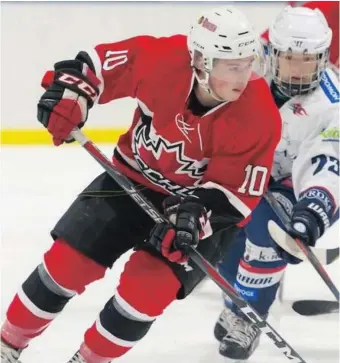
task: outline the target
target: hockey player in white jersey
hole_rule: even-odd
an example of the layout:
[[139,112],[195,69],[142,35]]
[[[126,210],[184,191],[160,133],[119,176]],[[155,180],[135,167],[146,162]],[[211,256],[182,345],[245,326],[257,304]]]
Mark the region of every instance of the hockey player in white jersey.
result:
[[[279,15],[269,30],[268,56],[270,61],[271,89],[283,121],[283,134],[276,151],[269,189],[274,195],[291,218],[290,230],[283,232],[301,240],[312,247],[338,217],[339,189],[339,92],[337,75],[329,68],[329,50],[332,37],[332,33],[323,14],[318,9],[314,10],[301,7],[295,8],[287,7]],[[220,271],[229,281],[233,281],[236,289],[261,315],[266,316],[275,298],[283,272],[288,263],[296,264],[301,261],[280,248],[276,242],[282,233],[274,233],[285,229],[264,198],[253,213],[249,222],[237,235],[219,267]],[[225,307],[219,317],[214,330],[215,337],[221,342],[219,350],[221,355],[234,360],[247,360],[259,344],[260,334],[253,324],[247,321],[237,307],[225,300]],[[274,228],[271,235],[268,230],[268,221],[274,221]]]

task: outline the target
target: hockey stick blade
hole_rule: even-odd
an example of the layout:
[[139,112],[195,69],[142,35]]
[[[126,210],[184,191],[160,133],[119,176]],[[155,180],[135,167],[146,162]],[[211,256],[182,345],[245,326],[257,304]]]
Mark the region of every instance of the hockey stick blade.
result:
[[300,301],[295,301],[292,305],[293,310],[299,314],[305,316],[313,316],[337,313],[339,313],[339,303],[335,301],[313,300],[298,300]]
[[[272,237],[279,246],[286,251],[292,255],[304,261],[308,260],[307,256],[299,249],[294,239],[288,235],[273,221],[268,221],[268,229]],[[328,265],[334,262],[339,258],[339,254],[340,248],[338,247],[326,249],[311,247],[311,249],[322,265]]]
[[[330,264],[337,260],[339,257],[339,252],[340,248],[338,246],[337,248],[327,249],[317,249],[316,247],[316,250],[321,251],[326,251],[326,265]],[[317,252],[316,255],[318,255]]]

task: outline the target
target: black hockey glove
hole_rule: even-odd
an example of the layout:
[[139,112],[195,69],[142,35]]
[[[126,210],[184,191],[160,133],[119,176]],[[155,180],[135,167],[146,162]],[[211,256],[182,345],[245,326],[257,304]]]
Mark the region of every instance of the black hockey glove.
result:
[[80,52],[76,58],[77,59],[58,62],[54,66],[54,71],[47,71],[42,81],[42,85],[46,90],[39,100],[37,118],[48,130],[53,135],[53,143],[57,146],[66,141],[70,142],[74,140],[68,136],[75,127],[81,128],[87,119],[88,111],[93,105],[99,93],[98,87],[100,83],[94,72],[92,62],[85,52]]
[[208,214],[204,206],[200,203],[198,198],[188,197],[182,200],[180,197],[170,196],[164,200],[163,205],[166,217],[170,220],[170,223],[160,223],[155,225],[150,234],[149,241],[165,257],[171,262],[184,263],[188,260],[188,255],[189,247],[197,247],[200,239],[209,224]]
[[[290,237],[300,239],[306,246],[315,246],[317,239],[321,237],[325,231],[331,224],[332,217],[336,207],[332,197],[323,189],[313,187],[302,193],[299,200],[293,209],[289,230],[285,232],[288,233]],[[301,263],[301,260],[285,251],[277,244],[273,242],[273,246],[280,257],[288,263],[293,264]]]
[[299,199],[298,203],[294,206],[291,221],[291,233],[293,237],[298,238],[307,245],[311,246],[315,246],[317,239],[323,235],[325,231],[330,225],[336,207],[333,199],[326,190],[314,187],[303,192]]

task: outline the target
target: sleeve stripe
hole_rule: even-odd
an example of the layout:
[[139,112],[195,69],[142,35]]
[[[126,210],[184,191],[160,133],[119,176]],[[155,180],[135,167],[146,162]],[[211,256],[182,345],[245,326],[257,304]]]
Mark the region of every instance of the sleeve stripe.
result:
[[224,194],[232,205],[242,214],[245,218],[249,216],[251,212],[251,209],[240,199],[234,194],[225,188],[220,185],[213,182],[208,182],[204,184],[199,188],[212,189],[217,189],[224,193]]
[[101,61],[98,54],[95,50],[96,49],[89,49],[91,50],[86,50],[86,52],[90,57],[92,61],[95,68],[95,72],[97,77],[100,81],[99,90],[99,95],[96,100],[95,103],[95,104],[99,102],[100,97],[103,92],[105,87],[103,75],[102,77],[102,66]]

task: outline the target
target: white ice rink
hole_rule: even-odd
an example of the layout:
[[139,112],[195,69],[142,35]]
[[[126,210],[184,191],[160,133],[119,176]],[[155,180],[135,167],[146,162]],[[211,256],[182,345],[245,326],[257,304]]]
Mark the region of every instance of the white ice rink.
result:
[[[6,147],[1,149],[1,274],[1,318],[3,319],[7,307],[19,286],[40,261],[43,253],[51,244],[49,231],[77,194],[102,170],[90,156],[77,145],[57,148],[47,147],[14,148]],[[218,346],[213,337],[213,327],[222,305],[219,290],[209,281],[204,283],[187,300],[175,303],[166,312],[153,326],[148,335],[125,356],[118,361],[122,363],[212,363],[225,361],[218,356]],[[82,296],[74,298],[62,313],[43,335],[32,342],[28,350],[22,355],[23,363],[65,363],[77,349],[82,339],[83,332],[94,320],[103,305],[114,292],[117,278],[127,256],[124,256],[112,271],[108,271],[105,279],[92,285]],[[293,346],[308,363],[337,363],[339,359],[339,323],[337,315],[313,318],[306,318],[286,310],[279,320],[276,316],[272,323],[286,340]],[[289,300],[303,298],[333,299],[324,284],[308,264],[304,263],[298,266],[290,267],[287,274],[287,286],[285,296]],[[248,363],[280,363],[288,362],[265,336],[261,345]],[[322,242],[328,245],[338,243],[339,233],[336,229],[338,225],[327,233]],[[327,268],[339,287],[338,262]],[[102,149],[110,156],[112,148],[106,146]]]

